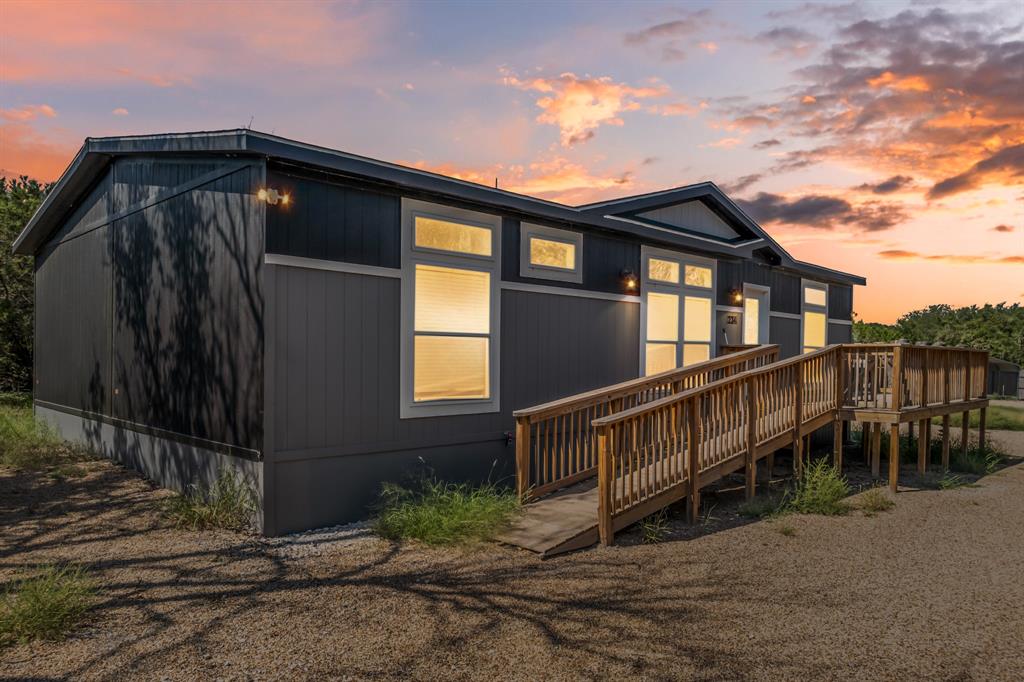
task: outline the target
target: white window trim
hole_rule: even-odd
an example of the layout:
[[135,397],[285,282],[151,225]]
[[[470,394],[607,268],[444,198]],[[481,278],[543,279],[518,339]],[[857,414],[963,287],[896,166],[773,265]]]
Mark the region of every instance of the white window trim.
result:
[[[829,284],[807,279],[801,279],[801,291],[800,296],[801,308],[800,321],[799,354],[803,354],[806,347],[804,331],[805,325],[805,317],[807,311],[824,313],[825,319],[825,347],[829,345],[828,332],[828,314]],[[810,305],[806,303],[806,297],[805,292],[807,288],[812,288],[823,289],[825,293],[825,306]]]
[[[520,226],[520,276],[526,278],[544,279],[577,283],[582,283],[583,277],[582,261],[583,257],[583,233],[549,227],[530,223],[522,222]],[[554,267],[533,264],[530,259],[530,238],[534,236],[553,241],[571,244],[575,246],[575,262],[572,270]]]
[[[640,323],[639,376],[646,376],[647,316],[648,308],[646,300],[646,292],[671,293],[679,296],[679,303],[677,349],[677,368],[682,362],[683,346],[686,342],[684,337],[685,321],[685,296],[689,294],[707,295],[711,301],[710,312],[711,337],[709,345],[709,357],[714,359],[717,355],[716,312],[717,280],[717,261],[682,252],[641,245],[641,308]],[[675,261],[680,264],[680,282],[676,284],[662,281],[649,279],[648,259],[652,257]],[[711,288],[685,286],[685,264],[711,268],[712,274]]]
[[[771,290],[769,286],[752,284],[744,282],[743,285],[744,307],[741,309],[744,316],[744,325],[743,329],[745,330],[745,317],[746,313],[745,302],[750,292],[755,292],[762,302],[759,312],[758,329],[758,345],[770,343],[770,314]],[[740,338],[746,343],[742,333]]]
[[[492,413],[500,411],[500,298],[501,282],[500,272],[501,216],[404,198],[401,205],[401,249],[400,384],[400,419]],[[435,265],[490,272],[489,381],[490,397],[486,399],[455,399],[419,402],[414,401],[414,366],[415,268],[417,264]],[[492,243],[491,256],[455,253],[414,246],[414,226],[417,215],[485,227],[491,230]]]

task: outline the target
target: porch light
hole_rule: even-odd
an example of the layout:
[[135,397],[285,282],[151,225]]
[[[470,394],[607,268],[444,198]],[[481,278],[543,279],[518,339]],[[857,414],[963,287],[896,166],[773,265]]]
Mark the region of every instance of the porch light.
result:
[[276,205],[279,203],[286,205],[290,205],[290,195],[282,193],[275,189],[271,188],[262,188],[257,191],[257,196],[260,201],[264,201],[270,205]]
[[620,275],[623,285],[627,291],[635,291],[638,286],[638,276],[631,270],[626,269],[621,271]]
[[729,293],[730,300],[734,303],[738,304],[743,301],[743,295],[742,290],[737,288],[732,288]]

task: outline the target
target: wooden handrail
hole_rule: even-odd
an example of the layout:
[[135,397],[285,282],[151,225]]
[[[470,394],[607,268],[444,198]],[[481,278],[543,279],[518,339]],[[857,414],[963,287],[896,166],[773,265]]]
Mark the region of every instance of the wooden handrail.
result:
[[551,415],[561,413],[569,409],[574,409],[632,395],[638,392],[697,375],[732,366],[744,361],[759,358],[777,357],[779,349],[778,344],[766,344],[751,349],[725,355],[681,368],[677,368],[657,374],[634,379],[527,408],[520,409],[513,412],[514,419],[529,418],[531,423]]
[[592,421],[597,418],[655,400],[725,376],[768,364],[778,359],[778,345],[765,345],[659,374],[632,380],[514,412],[516,423],[516,474],[517,490],[523,499],[536,497],[593,476],[596,472],[600,446]]

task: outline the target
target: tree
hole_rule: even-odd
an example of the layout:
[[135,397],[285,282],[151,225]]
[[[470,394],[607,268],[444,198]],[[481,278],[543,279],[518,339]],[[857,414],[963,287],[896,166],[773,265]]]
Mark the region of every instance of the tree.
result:
[[23,176],[12,180],[0,177],[0,391],[25,391],[31,389],[33,330],[33,259],[29,256],[15,256],[11,251],[12,244],[41,203],[49,187]]
[[996,305],[972,306],[957,308],[944,304],[931,306],[905,314],[892,325],[854,321],[854,340],[858,342],[891,342],[900,338],[912,343],[937,343],[949,346],[964,346],[988,350],[991,355],[1024,366],[1024,307],[1018,304],[1008,305],[1001,303]]

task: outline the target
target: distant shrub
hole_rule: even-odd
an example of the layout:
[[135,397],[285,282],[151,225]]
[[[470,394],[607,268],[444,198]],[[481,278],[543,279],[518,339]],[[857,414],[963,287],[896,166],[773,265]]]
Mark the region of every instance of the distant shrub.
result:
[[228,468],[223,468],[213,486],[206,488],[192,485],[188,492],[171,497],[165,503],[164,511],[176,527],[197,530],[212,528],[219,528],[231,530],[242,530],[251,526],[257,507],[255,493],[247,483]]
[[92,580],[83,568],[70,566],[47,566],[14,583],[7,591],[0,602],[0,646],[29,642],[37,639],[54,640],[61,639],[82,620],[94,601],[95,594]]
[[497,533],[506,527],[520,507],[520,501],[515,493],[488,483],[477,487],[425,479],[413,490],[394,484],[385,484],[382,489],[378,516],[375,522],[376,531],[385,538],[396,540],[414,540],[433,546],[464,544],[494,539]]

